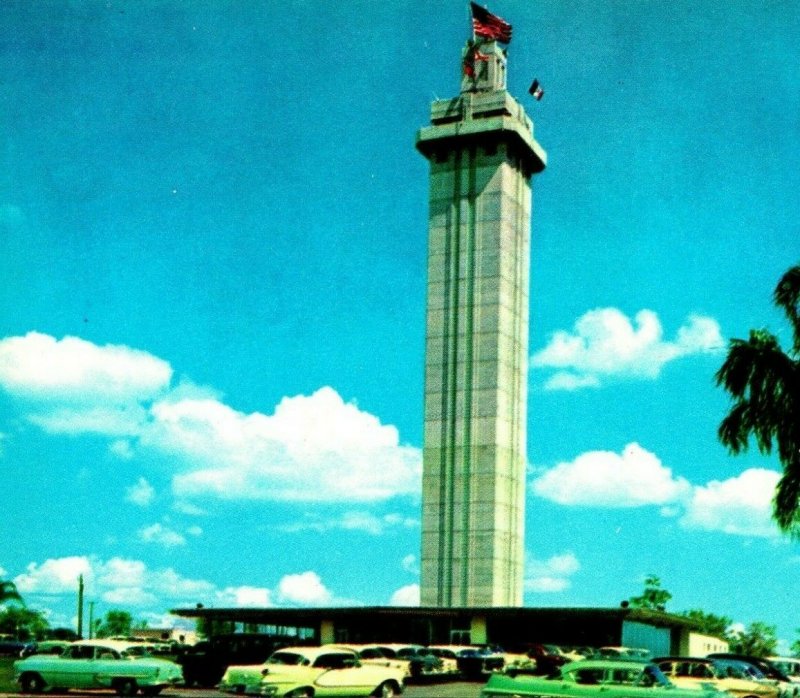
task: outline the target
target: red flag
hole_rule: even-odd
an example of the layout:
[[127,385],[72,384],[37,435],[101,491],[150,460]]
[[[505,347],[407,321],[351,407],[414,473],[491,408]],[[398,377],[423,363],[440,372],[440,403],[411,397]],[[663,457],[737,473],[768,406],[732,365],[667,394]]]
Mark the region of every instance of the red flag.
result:
[[465,74],[470,77],[473,77],[475,73],[475,61],[482,61],[484,62],[489,60],[490,56],[481,52],[476,44],[474,44],[468,47],[465,55],[463,69]]
[[538,79],[534,79],[529,89],[529,93],[538,101],[543,97],[544,91],[539,82]]
[[505,43],[511,42],[512,27],[509,23],[473,2],[471,2],[473,30],[475,35],[491,40],[496,40]]

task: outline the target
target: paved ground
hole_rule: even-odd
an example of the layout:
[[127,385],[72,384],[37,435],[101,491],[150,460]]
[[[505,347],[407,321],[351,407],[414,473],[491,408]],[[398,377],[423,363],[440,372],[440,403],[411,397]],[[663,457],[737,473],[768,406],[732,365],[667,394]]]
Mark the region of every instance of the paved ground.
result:
[[[403,698],[479,698],[482,683],[455,682],[421,685],[408,685],[403,694]],[[230,695],[211,689],[179,689],[167,689],[161,693],[159,698],[230,698]],[[71,698],[117,698],[112,691],[98,691],[92,692],[70,691],[67,695]],[[0,698],[19,698],[21,694],[15,693],[0,693]],[[42,698],[51,698],[57,694],[47,693]]]

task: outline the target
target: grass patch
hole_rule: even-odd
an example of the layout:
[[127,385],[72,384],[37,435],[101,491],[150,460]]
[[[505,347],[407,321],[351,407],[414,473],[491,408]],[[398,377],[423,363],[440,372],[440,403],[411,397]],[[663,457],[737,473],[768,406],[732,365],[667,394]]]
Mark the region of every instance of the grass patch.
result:
[[13,681],[13,662],[18,658],[14,657],[0,657],[0,693],[15,693],[19,691],[19,685]]

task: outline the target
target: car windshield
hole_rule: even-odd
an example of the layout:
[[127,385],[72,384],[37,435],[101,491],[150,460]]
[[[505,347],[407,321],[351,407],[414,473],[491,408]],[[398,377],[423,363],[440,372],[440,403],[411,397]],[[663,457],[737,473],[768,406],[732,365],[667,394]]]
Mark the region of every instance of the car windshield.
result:
[[671,684],[660,668],[652,664],[646,664],[642,673],[642,679],[640,685],[670,686]]

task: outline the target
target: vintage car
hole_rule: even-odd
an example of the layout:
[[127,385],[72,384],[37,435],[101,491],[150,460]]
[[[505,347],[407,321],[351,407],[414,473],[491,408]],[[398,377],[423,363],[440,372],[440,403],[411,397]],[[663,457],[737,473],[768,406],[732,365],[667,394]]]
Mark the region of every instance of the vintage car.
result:
[[433,645],[428,648],[429,653],[435,653],[452,655],[456,659],[457,673],[466,680],[480,680],[490,673],[504,670],[505,660],[502,654],[484,646],[460,645]]
[[263,664],[270,655],[279,647],[272,636],[259,633],[231,633],[215,635],[210,640],[203,640],[188,648],[176,658],[176,662],[181,665],[186,686],[190,687],[196,684],[203,687],[211,687],[217,685],[222,678],[227,668],[232,665],[250,665]]
[[436,657],[442,662],[442,674],[446,676],[457,676],[459,673],[456,649],[449,646],[429,646],[424,648],[425,653]]
[[542,698],[640,698],[656,698],[662,695],[672,698],[725,698],[725,694],[711,687],[703,687],[696,689],[682,689],[674,686],[654,664],[633,660],[599,660],[584,660],[568,663],[561,668],[558,676],[550,678],[526,674],[500,673],[491,675],[481,694],[481,698],[531,697]]
[[221,691],[240,694],[250,694],[281,698],[320,698],[376,696],[380,698],[392,698],[401,694],[404,689],[404,671],[396,668],[363,664],[359,660],[357,654],[350,650],[327,647],[290,647],[275,651],[264,664],[255,666],[230,666],[218,687]]
[[360,662],[366,665],[374,665],[394,668],[402,671],[405,679],[411,677],[412,673],[411,660],[397,657],[395,652],[387,652],[386,648],[376,645],[344,644],[332,644],[328,645],[323,645],[323,648],[332,649],[343,649],[352,651],[356,653]]
[[384,643],[377,646],[386,656],[408,663],[410,677],[416,680],[444,674],[444,663],[441,658],[430,652],[421,645]]
[[183,682],[181,668],[171,661],[149,657],[133,656],[126,651],[130,643],[114,641],[86,640],[72,643],[59,655],[35,655],[14,662],[14,677],[25,693],[37,693],[47,688],[60,689],[114,689],[120,696],[133,696],[139,689],[145,695],[155,696],[165,687],[179,685]]
[[709,657],[741,662],[744,665],[761,674],[760,678],[778,688],[780,698],[797,698],[800,693],[800,688],[788,678],[780,668],[766,658],[734,653],[711,653]]
[[770,663],[776,666],[793,683],[800,683],[800,658],[794,657],[771,656],[766,658]]
[[743,669],[740,662],[722,659],[681,657],[661,657],[653,660],[671,682],[680,687],[692,688],[698,685],[710,683],[737,698],[778,698],[779,692],[776,686],[762,680],[753,680]]

